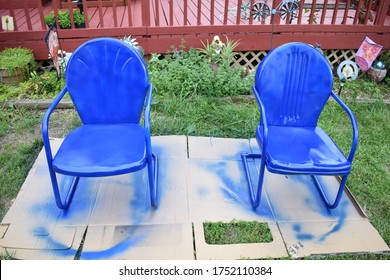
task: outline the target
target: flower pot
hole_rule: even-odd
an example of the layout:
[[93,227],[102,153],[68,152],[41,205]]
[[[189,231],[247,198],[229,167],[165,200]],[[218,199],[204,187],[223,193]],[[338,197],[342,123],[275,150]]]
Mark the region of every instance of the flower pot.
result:
[[28,73],[27,70],[21,68],[17,68],[12,71],[10,71],[6,69],[0,69],[0,82],[6,84],[17,84],[21,82],[26,81],[28,77]]
[[387,70],[385,69],[377,69],[371,66],[367,72],[368,77],[373,80],[377,82],[379,82],[383,80],[386,76]]
[[75,22],[75,28],[86,28],[86,26],[85,22],[77,24]]

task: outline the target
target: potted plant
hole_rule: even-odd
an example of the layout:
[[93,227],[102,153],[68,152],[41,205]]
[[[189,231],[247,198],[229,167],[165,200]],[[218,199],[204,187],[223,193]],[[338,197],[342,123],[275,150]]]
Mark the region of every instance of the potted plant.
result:
[[236,53],[234,50],[239,44],[238,40],[235,42],[231,40],[230,41],[226,35],[226,43],[223,43],[218,35],[215,35],[211,44],[207,40],[207,44],[201,42],[205,48],[199,48],[198,50],[200,54],[201,58],[204,58],[209,60],[212,68],[215,74],[217,74],[219,65],[225,63],[229,66],[231,62]]
[[[70,14],[69,10],[59,10],[58,13],[58,22],[60,26],[61,29],[68,29],[72,28]],[[78,10],[74,9],[73,12],[73,17],[76,29],[77,28],[85,28],[85,23],[84,14],[83,14]],[[55,15],[53,10],[49,15],[45,16],[44,18],[46,25],[50,27],[51,25],[55,23],[56,20]]]
[[46,15],[44,18],[44,20],[47,26],[49,27],[53,24],[55,23],[55,15],[53,11],[51,11],[50,14]]
[[82,13],[78,10],[73,10],[73,13],[75,25],[76,28],[84,28],[86,27],[85,22],[84,14]]
[[71,25],[70,12],[67,10],[63,10],[58,12],[58,22],[60,26],[60,28],[65,29],[69,29],[73,26]]
[[19,83],[28,79],[30,73],[36,69],[36,62],[34,57],[32,51],[26,48],[18,47],[16,48],[9,48],[4,50],[0,52],[0,82],[7,84],[14,84]]

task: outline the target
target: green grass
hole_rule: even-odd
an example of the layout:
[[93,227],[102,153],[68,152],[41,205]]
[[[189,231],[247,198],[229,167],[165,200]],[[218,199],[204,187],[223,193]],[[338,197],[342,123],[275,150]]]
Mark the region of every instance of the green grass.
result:
[[226,244],[256,243],[268,243],[273,241],[272,235],[267,223],[262,223],[255,221],[233,221],[228,223],[220,222],[207,222],[203,223],[205,235],[205,240],[207,244],[217,245]]
[[10,202],[17,194],[39,152],[42,147],[42,140],[34,135],[38,126],[39,127],[40,120],[35,111],[16,110],[2,110],[0,113],[0,196],[0,217],[3,217],[10,205]]
[[[381,100],[376,103],[363,103],[349,102],[349,106],[356,116],[359,127],[359,140],[358,147],[353,164],[353,169],[347,183],[350,190],[364,210],[375,227],[376,227],[388,245],[390,242],[390,192],[389,188],[390,184],[390,174],[389,170],[390,166],[390,131],[389,127],[390,113],[390,105],[386,105]],[[345,153],[349,153],[350,142],[350,138],[349,134],[344,132],[348,129],[349,120],[336,104],[337,103],[333,102],[329,103],[320,119],[320,123],[342,149]]]
[[[390,113],[390,106],[379,99],[374,103],[362,103],[351,100],[347,102],[357,118],[359,125],[359,143],[353,166],[352,172],[347,183],[348,187],[386,243],[390,245],[390,188],[390,131],[389,127]],[[165,95],[154,97],[154,103],[152,107],[152,135],[190,135],[235,138],[247,138],[255,136],[255,129],[259,119],[259,108],[253,99],[239,99],[234,101],[228,98],[203,97],[198,95],[184,96]],[[16,196],[42,145],[40,133],[40,124],[44,111],[2,108],[0,115],[0,216],[1,220]],[[318,123],[334,138],[336,143],[347,153],[350,144],[349,121],[347,116],[334,101],[329,101]],[[81,122],[73,110],[59,110],[52,114],[51,132],[54,137],[62,137]],[[325,256],[331,259],[389,259],[389,256],[382,254],[355,254],[345,255]],[[381,91],[388,92],[388,87],[383,87]]]
[[[19,109],[15,108],[9,109],[4,108],[0,112],[0,219],[2,219],[11,205],[12,201],[16,196],[35,160],[43,146],[40,129],[43,111]],[[55,137],[62,137],[72,129],[79,123],[78,118],[73,110],[60,110],[54,113],[51,134]]]

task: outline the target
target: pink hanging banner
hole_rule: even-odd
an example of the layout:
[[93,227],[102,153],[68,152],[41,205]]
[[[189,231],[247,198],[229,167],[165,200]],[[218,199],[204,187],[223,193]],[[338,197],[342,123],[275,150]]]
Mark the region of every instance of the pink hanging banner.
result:
[[371,66],[373,62],[376,58],[382,49],[384,47],[378,44],[377,44],[373,41],[370,38],[366,37],[359,49],[355,55],[355,58],[356,64],[360,67],[362,71],[367,71]]

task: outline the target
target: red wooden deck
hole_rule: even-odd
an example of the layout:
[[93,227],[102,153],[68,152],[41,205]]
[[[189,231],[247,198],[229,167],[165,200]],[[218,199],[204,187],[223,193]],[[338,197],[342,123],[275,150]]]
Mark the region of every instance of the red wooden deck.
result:
[[[302,41],[313,44],[318,41],[324,49],[357,49],[366,35],[386,48],[390,48],[390,16],[387,16],[390,4],[390,0],[380,1],[379,5],[369,5],[374,15],[374,20],[370,21],[368,16],[359,22],[357,8],[351,8],[351,0],[300,0],[299,16],[290,23],[281,19],[279,14],[267,17],[264,21],[253,20],[253,17],[244,18],[241,10],[234,8],[250,2],[251,6],[258,1],[234,0],[179,0],[175,1],[165,0],[113,0],[109,3],[102,0],[89,1],[83,0],[86,18],[90,18],[85,29],[58,29],[64,50],[71,51],[83,42],[94,37],[109,36],[120,38],[130,35],[136,37],[147,53],[164,53],[173,45],[178,46],[184,37],[186,47],[201,47],[201,41],[211,40],[214,35],[226,35],[231,39],[241,41],[238,50],[266,50],[288,41]],[[47,59],[47,52],[43,39],[47,29],[43,19],[52,10],[76,8],[71,0],[34,0],[22,1],[0,0],[0,16],[11,15],[14,21],[14,31],[9,31],[3,22],[0,30],[0,49],[21,45],[32,48],[38,59]],[[282,0],[268,0],[268,4],[274,9]],[[364,0],[360,0],[357,5],[362,5]]]

